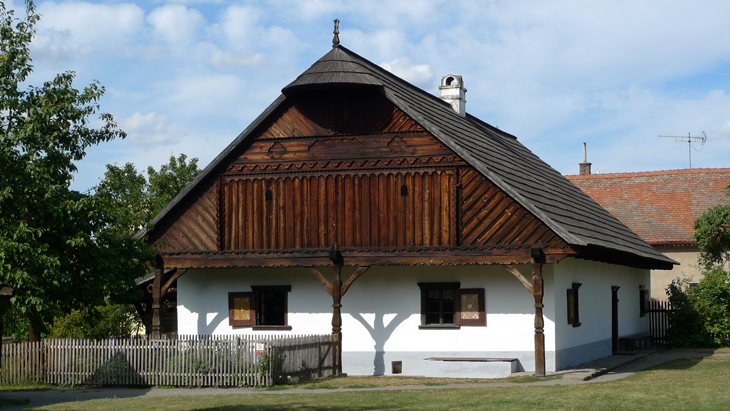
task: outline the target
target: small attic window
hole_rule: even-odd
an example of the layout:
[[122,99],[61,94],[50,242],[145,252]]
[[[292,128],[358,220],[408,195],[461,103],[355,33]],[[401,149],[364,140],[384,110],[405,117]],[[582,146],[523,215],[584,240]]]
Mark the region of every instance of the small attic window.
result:
[[408,188],[405,184],[401,186],[400,191],[401,196],[408,196]]
[[272,201],[273,197],[272,191],[269,189],[270,190],[266,190],[265,195],[265,201]]
[[445,84],[450,86],[453,85],[454,80],[455,81],[454,77],[449,76],[446,80]]

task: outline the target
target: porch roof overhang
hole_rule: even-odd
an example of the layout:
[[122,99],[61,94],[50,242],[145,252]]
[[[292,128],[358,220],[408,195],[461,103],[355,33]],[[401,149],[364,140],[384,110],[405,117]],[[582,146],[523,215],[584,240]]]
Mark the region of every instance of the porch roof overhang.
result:
[[[421,247],[370,249],[339,248],[343,266],[392,265],[412,266],[431,265],[456,265],[527,264],[534,261],[531,252],[533,245],[503,246]],[[166,268],[234,268],[257,267],[308,267],[332,265],[330,249],[291,249],[289,250],[254,250],[211,252],[172,252],[160,254]],[[546,263],[554,263],[568,256],[575,256],[576,252],[571,246],[541,246]]]

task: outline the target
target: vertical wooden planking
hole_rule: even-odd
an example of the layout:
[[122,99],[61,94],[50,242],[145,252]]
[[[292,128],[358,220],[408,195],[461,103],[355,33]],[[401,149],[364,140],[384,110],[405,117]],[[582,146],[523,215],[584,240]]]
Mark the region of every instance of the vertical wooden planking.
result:
[[286,248],[294,248],[294,206],[293,202],[294,192],[294,183],[292,178],[285,178],[285,185],[286,219],[285,234],[286,238],[285,245]]
[[454,246],[458,246],[459,221],[458,220],[458,198],[460,189],[458,185],[458,175],[452,172],[449,176],[449,225],[450,229],[449,244]]
[[363,247],[370,247],[370,180],[368,174],[364,174],[360,177],[361,185],[361,189],[359,192],[361,207],[360,211],[361,215],[360,225],[362,230],[361,235],[361,240],[359,245]]
[[338,174],[335,178],[336,184],[335,191],[336,195],[335,197],[336,203],[335,207],[336,215],[336,224],[337,230],[336,241],[341,247],[345,242],[345,232],[344,211],[345,207],[344,204],[345,200],[344,177]]
[[379,226],[380,222],[379,199],[379,177],[375,174],[369,174],[369,180],[370,194],[369,198],[370,202],[370,228],[371,226],[370,235],[370,242],[369,246],[376,247],[380,245],[380,235]]
[[441,244],[445,246],[450,245],[450,208],[451,190],[450,181],[451,173],[442,172],[441,177]]
[[318,176],[319,194],[318,198],[319,216],[319,243],[318,247],[321,248],[327,247],[328,237],[329,239],[328,231],[329,219],[329,215],[327,207],[327,181],[325,176]]
[[351,175],[344,175],[344,191],[342,196],[342,200],[344,207],[343,213],[344,237],[343,245],[346,247],[351,247],[355,244],[353,240],[354,234],[354,229],[353,224],[355,220],[354,217],[354,207],[353,180]]
[[396,188],[396,179],[394,173],[388,173],[387,183],[388,191],[387,189],[388,203],[388,234],[387,247],[395,247],[397,244],[397,232],[398,210],[398,205],[399,193]]
[[354,230],[353,235],[354,236],[352,246],[362,247],[362,229],[363,225],[362,218],[362,204],[361,200],[362,196],[361,177],[359,174],[353,177],[352,201],[354,209],[354,213],[351,219]]
[[415,220],[414,216],[413,207],[414,203],[413,198],[414,198],[413,193],[414,190],[413,185],[413,173],[407,173],[405,177],[405,184],[407,188],[408,192],[407,196],[405,197],[406,207],[405,205],[406,221],[406,246],[410,247],[414,246],[415,242],[414,224]]
[[312,177],[302,178],[302,187],[301,192],[302,198],[301,203],[303,208],[302,211],[302,242],[301,246],[304,248],[310,248],[310,234],[311,228],[310,205],[309,196],[310,192],[309,187],[309,183]]
[[303,206],[302,201],[302,195],[301,178],[295,177],[293,180],[293,197],[289,201],[293,203],[294,207],[294,220],[293,247],[299,250],[302,246],[302,210]]
[[431,202],[432,204],[431,187],[431,177],[429,173],[422,173],[423,197],[423,220],[422,224],[423,230],[423,246],[430,246],[434,245],[431,228],[432,220],[432,209]]
[[282,249],[286,247],[285,225],[286,225],[285,213],[286,209],[285,191],[285,186],[284,179],[280,177],[277,181],[278,208],[277,217],[278,231],[277,235],[278,243],[278,248]]
[[266,194],[270,189],[270,179],[262,179],[262,194],[260,198],[261,200],[261,235],[262,249],[270,249],[270,222],[271,200],[267,201],[266,198],[267,198]]
[[253,197],[252,203],[253,207],[253,242],[249,247],[253,249],[262,249],[262,232],[263,224],[262,226],[263,217],[262,206],[264,202],[263,199],[263,179],[257,179],[252,181]]
[[235,196],[232,203],[232,213],[237,214],[236,224],[234,228],[234,249],[246,249],[245,240],[246,205],[245,196],[245,182],[238,179],[235,183],[236,190],[235,191]]
[[336,185],[334,177],[330,175],[326,177],[326,181],[327,197],[326,201],[327,211],[327,223],[328,237],[326,246],[329,247],[337,241],[336,210]]
[[228,250],[232,249],[233,235],[233,229],[234,225],[233,222],[232,207],[232,203],[231,196],[232,198],[233,182],[229,182],[224,185],[224,210],[223,214],[224,216],[224,232],[223,234],[225,239],[224,242],[224,249]]
[[387,180],[387,176],[382,173],[378,175],[378,206],[379,220],[378,224],[379,234],[378,246],[383,247],[389,245],[388,240],[388,199]]
[[397,241],[397,246],[401,247],[406,245],[406,236],[407,232],[406,221],[406,202],[407,196],[402,194],[402,187],[405,186],[405,179],[403,173],[398,173],[395,178],[395,186],[393,187],[397,206],[397,231],[396,235]]
[[413,227],[414,241],[413,239],[414,246],[423,246],[423,206],[422,181],[420,173],[414,173],[412,177],[413,181],[412,199],[411,203],[413,204],[412,213],[413,211]]
[[243,190],[241,197],[243,203],[238,206],[242,209],[246,207],[246,212],[244,216],[246,223],[244,226],[245,238],[241,238],[240,250],[249,250],[253,248],[253,225],[254,221],[253,208],[253,181],[249,180],[242,181],[241,187]]
[[433,210],[432,225],[433,246],[438,246],[443,245],[441,241],[441,202],[440,171],[436,171],[431,175],[432,187],[432,206]]
[[310,209],[310,246],[313,248],[320,248],[319,235],[319,181],[318,177],[314,176],[309,179],[310,182],[309,187],[310,193],[309,197]]

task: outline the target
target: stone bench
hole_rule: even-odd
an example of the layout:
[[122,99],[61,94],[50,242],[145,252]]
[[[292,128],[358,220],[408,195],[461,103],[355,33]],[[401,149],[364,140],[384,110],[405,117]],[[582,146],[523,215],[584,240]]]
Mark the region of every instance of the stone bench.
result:
[[518,358],[478,358],[456,357],[431,357],[424,360],[434,362],[428,366],[429,372],[427,377],[466,378],[505,378],[517,371],[519,362]]
[[648,349],[652,348],[652,342],[653,338],[652,334],[648,333],[640,333],[621,337],[619,339],[619,350],[624,351],[632,351],[637,350]]

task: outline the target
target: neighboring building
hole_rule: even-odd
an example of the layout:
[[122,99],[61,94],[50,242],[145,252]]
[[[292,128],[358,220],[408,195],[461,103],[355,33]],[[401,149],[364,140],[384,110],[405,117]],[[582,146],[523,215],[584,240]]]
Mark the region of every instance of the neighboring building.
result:
[[627,173],[570,175],[566,177],[623,222],[658,251],[682,264],[671,270],[651,270],[651,297],[658,299],[666,299],[666,287],[676,277],[688,278],[698,282],[702,275],[697,263],[698,249],[693,238],[695,220],[711,207],[730,204],[730,198],[725,194],[730,182],[730,168],[718,168],[714,169],[689,169]]
[[[391,361],[401,361],[404,375],[499,376],[491,370],[500,364],[473,360],[508,357],[518,370],[534,370],[539,374],[612,354],[620,336],[648,331],[648,318],[641,315],[642,287],[649,285],[649,269],[670,269],[675,262],[658,252],[508,134],[464,112],[465,90],[461,76],[444,75],[440,88],[442,100],[410,84],[336,43],[332,50],[282,90],[282,94],[153,220],[149,241],[158,245],[158,264],[152,289],[153,335],[160,335],[160,302],[164,293],[177,280],[178,334],[277,334],[332,333],[341,339],[339,367],[349,374],[391,374]],[[457,364],[442,359],[472,359]]]

